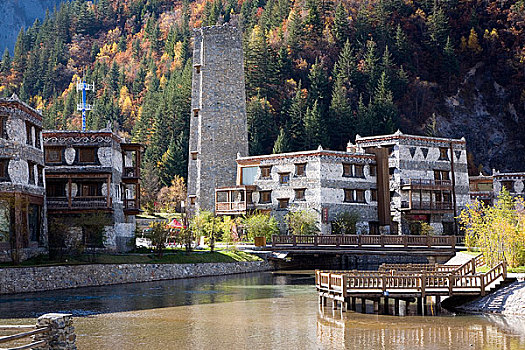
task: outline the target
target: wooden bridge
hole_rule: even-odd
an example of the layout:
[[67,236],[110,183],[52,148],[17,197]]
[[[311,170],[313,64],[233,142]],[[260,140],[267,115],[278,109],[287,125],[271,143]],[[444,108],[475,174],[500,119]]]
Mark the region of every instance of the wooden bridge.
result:
[[346,309],[350,303],[352,309],[356,311],[356,298],[361,298],[362,310],[367,299],[374,301],[374,311],[377,311],[383,298],[383,312],[388,312],[388,298],[394,298],[394,314],[399,314],[399,301],[404,300],[408,309],[408,303],[415,299],[418,303],[418,313],[423,314],[427,303],[427,297],[433,297],[439,305],[441,298],[455,295],[476,296],[484,296],[506,278],[506,263],[502,262],[495,266],[485,273],[476,273],[476,268],[483,264],[479,256],[462,265],[418,264],[383,264],[378,271],[324,271],[316,270],[316,285],[319,295],[321,305],[326,305],[330,299],[335,310],[340,303],[342,310]]
[[272,248],[300,249],[323,248],[339,249],[360,248],[433,248],[437,249],[444,248],[455,249],[458,236],[435,236],[399,235],[272,235]]

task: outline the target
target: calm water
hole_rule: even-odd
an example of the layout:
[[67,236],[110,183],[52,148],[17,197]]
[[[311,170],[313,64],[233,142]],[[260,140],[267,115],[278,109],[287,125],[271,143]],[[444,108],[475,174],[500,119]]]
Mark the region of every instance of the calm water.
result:
[[33,323],[35,316],[48,312],[69,312],[74,314],[79,349],[262,349],[455,349],[509,349],[514,350],[525,349],[525,319],[516,317],[476,316],[404,317],[368,315],[350,312],[343,315],[319,311],[312,277],[298,274],[285,275],[262,273],[248,275],[155,282],[130,285],[112,286],[0,297],[0,323]]

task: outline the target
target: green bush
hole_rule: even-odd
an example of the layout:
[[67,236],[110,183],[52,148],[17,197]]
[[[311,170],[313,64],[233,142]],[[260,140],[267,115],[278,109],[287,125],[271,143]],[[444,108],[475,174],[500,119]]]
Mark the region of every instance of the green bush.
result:
[[359,219],[359,214],[353,211],[351,212],[343,212],[338,214],[333,224],[333,230],[335,234],[339,234],[356,235],[357,231],[356,225]]
[[256,211],[255,213],[244,218],[244,225],[246,233],[248,238],[252,240],[256,237],[264,236],[269,241],[272,235],[280,233],[276,219],[268,214],[261,213]]
[[319,230],[317,226],[317,221],[315,213],[311,211],[307,210],[300,210],[302,211],[290,212],[285,216],[288,226],[290,233],[297,235],[314,235],[319,233]]

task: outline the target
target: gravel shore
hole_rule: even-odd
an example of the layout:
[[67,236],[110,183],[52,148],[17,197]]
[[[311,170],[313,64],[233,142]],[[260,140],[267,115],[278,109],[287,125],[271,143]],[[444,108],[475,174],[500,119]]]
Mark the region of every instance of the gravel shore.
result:
[[463,305],[458,308],[462,311],[480,313],[496,313],[506,315],[518,315],[525,316],[525,281],[517,281],[491,294]]

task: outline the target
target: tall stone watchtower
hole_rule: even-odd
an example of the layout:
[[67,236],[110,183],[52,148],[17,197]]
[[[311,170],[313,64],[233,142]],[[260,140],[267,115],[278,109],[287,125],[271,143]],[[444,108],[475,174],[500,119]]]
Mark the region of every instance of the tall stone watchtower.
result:
[[227,25],[198,28],[194,32],[192,99],[192,114],[190,124],[189,158],[188,165],[188,197],[191,211],[207,210],[214,211],[215,199],[215,187],[235,186],[237,169],[236,159],[238,154],[248,156],[248,145],[242,41],[240,30],[235,27]]

